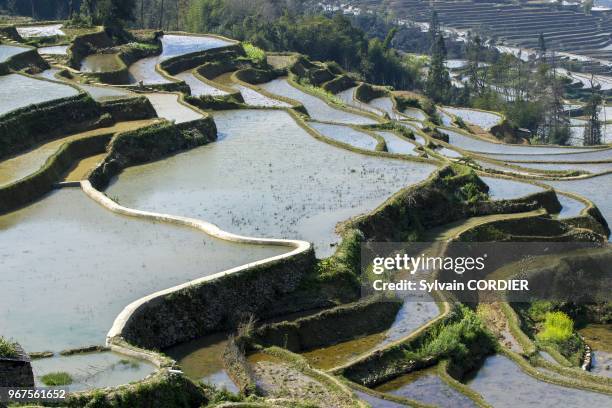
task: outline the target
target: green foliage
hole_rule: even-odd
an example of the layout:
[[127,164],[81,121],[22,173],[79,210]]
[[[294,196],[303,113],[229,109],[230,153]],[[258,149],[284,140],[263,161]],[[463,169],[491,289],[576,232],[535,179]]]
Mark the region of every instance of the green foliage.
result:
[[464,306],[460,306],[451,314],[455,314],[451,318],[434,326],[410,350],[405,351],[405,357],[409,359],[420,360],[433,357],[438,360],[449,359],[456,365],[469,365],[470,356],[474,353],[485,354],[492,352],[495,346],[495,341],[475,312]]
[[16,347],[15,343],[12,342],[0,336],[0,358],[13,358],[18,356],[17,348]]
[[463,129],[467,130],[467,126],[461,117],[455,116],[454,122],[456,123],[458,127]]
[[461,189],[461,191],[467,202],[471,204],[481,201],[484,201],[488,199],[488,194],[484,193],[480,187],[475,183],[471,182],[464,185]]
[[322,15],[300,14],[300,6],[296,3],[275,2],[267,0],[257,0],[237,3],[218,0],[196,0],[191,3],[187,16],[187,26],[190,31],[218,33],[249,42],[258,47],[271,51],[295,51],[310,56],[313,60],[326,61],[335,61],[345,70],[359,72],[367,81],[390,85],[400,88],[407,88],[416,82],[418,72],[414,72],[414,66],[404,64],[403,58],[394,50],[385,46],[382,41],[376,39],[369,41],[362,30],[353,26],[348,18],[339,13],[330,18]]
[[447,54],[444,38],[439,31],[436,14],[434,12],[430,26],[430,31],[432,38],[435,38],[431,51],[431,60],[427,78],[425,85],[425,91],[428,96],[436,102],[443,103],[448,103],[451,97],[451,93],[452,87],[449,74],[445,65]]
[[266,55],[264,51],[262,49],[255,46],[251,43],[249,42],[245,42],[243,43],[242,44],[243,48],[248,58],[258,63],[260,63],[266,60]]
[[573,320],[566,314],[560,311],[548,312],[545,315],[545,319],[543,329],[538,333],[537,338],[542,341],[560,343],[568,340],[573,334]]
[[52,372],[41,377],[41,381],[47,386],[63,386],[72,384],[73,379],[69,373],[63,372]]

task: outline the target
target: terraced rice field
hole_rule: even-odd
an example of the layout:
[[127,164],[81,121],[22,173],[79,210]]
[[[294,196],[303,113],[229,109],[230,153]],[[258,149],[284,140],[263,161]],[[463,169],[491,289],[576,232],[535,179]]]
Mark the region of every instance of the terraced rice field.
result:
[[316,120],[358,125],[378,123],[374,119],[341,110],[330,106],[322,100],[299,89],[293,86],[285,79],[277,79],[265,84],[260,85],[260,87],[271,93],[297,101],[303,104],[309,113],[311,118]]
[[57,99],[78,95],[78,90],[70,86],[41,80],[19,74],[11,74],[0,76],[0,115],[5,114],[13,110],[25,107],[32,104],[37,104]]
[[37,25],[17,27],[17,31],[21,37],[27,38],[38,37],[61,36],[66,34],[62,29],[63,25],[61,24],[52,24],[50,25],[45,25],[37,26]]
[[232,44],[232,42],[217,37],[209,36],[169,35],[164,35],[161,40],[163,49],[161,55],[140,60],[130,66],[129,71],[133,83],[156,84],[172,82],[172,81],[159,73],[156,69],[157,64],[162,61],[173,57],[199,51],[222,47]]
[[[310,119],[290,111],[291,105],[230,80],[231,72],[222,76],[219,89],[187,71],[174,76],[188,85],[193,96],[225,96],[225,85],[241,93],[246,103],[262,109],[212,110],[219,140],[154,162],[129,167],[112,180],[105,196],[127,208],[207,221],[228,232],[245,236],[312,241],[317,259],[333,255],[340,240],[338,225],[348,219],[371,212],[400,190],[426,180],[437,168],[465,155],[445,146],[436,151],[449,159],[415,160],[415,156],[433,153],[426,148],[432,138],[422,131],[429,119],[421,110],[409,108],[402,113],[395,112],[391,97],[378,98],[365,105],[353,99],[354,86],[336,96],[354,110],[348,111],[281,78],[259,85],[266,92],[304,104]],[[44,374],[64,370],[75,377],[70,392],[137,382],[157,369],[149,363],[110,352],[57,356],[63,350],[102,344],[112,323],[127,304],[152,293],[288,252],[288,248],[269,245],[250,245],[218,239],[196,230],[169,223],[119,215],[99,205],[81,189],[65,187],[52,192],[26,207],[0,216],[0,269],[6,271],[0,291],[0,317],[3,333],[17,339],[28,352],[49,350],[56,355],[32,363],[38,386]],[[529,170],[583,170],[599,173],[610,170],[612,158],[612,150],[508,145],[466,135],[455,128],[439,129],[449,135],[449,146],[466,150],[466,155],[485,167],[531,177]],[[493,406],[609,406],[610,396],[551,384],[529,376],[507,357],[494,354],[465,383]],[[449,306],[423,291],[399,292],[404,302],[387,330],[301,353],[312,366],[328,371],[401,341],[448,313]],[[220,332],[163,350],[179,363],[186,376],[238,392],[223,360],[228,334]],[[467,394],[450,385],[435,367],[404,374],[375,388],[376,392],[442,407],[472,407],[478,404]],[[256,353],[248,359],[258,384],[271,394],[313,392],[326,403],[342,401],[324,385],[324,376],[307,373],[276,357]],[[124,123],[54,139],[0,162],[0,189],[37,171],[65,143],[97,134],[113,133],[154,123],[150,120]],[[64,83],[46,81],[19,74],[0,75],[0,116],[21,107],[78,94],[78,90]],[[205,117],[206,113],[185,104],[180,94],[148,90],[143,94],[116,87],[76,84],[98,101],[144,95],[152,104],[158,116],[182,125]],[[155,70],[158,63],[173,56],[220,47],[232,42],[212,36],[165,35],[161,56],[141,60],[129,68],[135,82],[154,84],[174,81]],[[423,231],[419,238],[430,243],[424,253],[441,254],[447,242],[474,227],[500,220],[544,213],[542,209],[524,213],[487,215],[460,220]],[[541,179],[541,183],[591,199],[611,221],[610,174],[591,178]],[[541,187],[515,177],[499,178],[481,173],[492,200],[516,199],[545,190]],[[446,106],[440,114],[446,127],[452,126],[452,114],[487,130],[502,118],[496,114]],[[76,161],[62,179],[78,183],[108,155],[100,152]],[[383,122],[382,111],[398,124],[415,132],[415,143],[389,130],[365,130],[363,126]],[[564,219],[579,216],[588,204],[574,197],[559,195],[562,212],[552,216]],[[83,61],[82,71],[96,72],[114,70],[108,55],[92,55]],[[407,406],[359,391],[355,395],[378,408]],[[593,374],[601,376],[610,351],[596,349]],[[503,161],[525,162],[526,173],[503,165]],[[55,35],[49,26],[30,30],[29,35]],[[41,54],[62,54],[62,49],[40,49]],[[490,165],[473,152],[501,161]],[[385,142],[387,152],[375,152],[381,139]],[[58,67],[39,75],[53,79]],[[286,57],[271,59],[277,65],[286,64]]]
[[[164,161],[129,169],[123,173],[109,191],[123,203],[132,207],[205,219],[213,219],[221,228],[247,235],[304,239],[314,243],[320,256],[330,255],[338,239],[334,228],[338,222],[374,208],[400,188],[425,179],[436,168],[432,165],[362,155],[345,151],[316,140],[297,124],[290,115],[282,111],[241,110],[214,113],[220,137],[218,142],[175,156]],[[239,156],[242,164],[239,168],[234,163]],[[295,158],[294,151],[303,152]],[[316,191],[306,187],[316,185]],[[223,208],[213,204],[223,202]]]
[[609,406],[610,397],[602,394],[559,386],[535,379],[526,374],[513,362],[505,356],[496,355],[487,358],[483,366],[468,384],[473,389],[482,395],[486,401],[496,407],[514,407],[518,405],[522,407],[528,407],[555,406],[560,405],[565,407],[584,408],[594,406]]

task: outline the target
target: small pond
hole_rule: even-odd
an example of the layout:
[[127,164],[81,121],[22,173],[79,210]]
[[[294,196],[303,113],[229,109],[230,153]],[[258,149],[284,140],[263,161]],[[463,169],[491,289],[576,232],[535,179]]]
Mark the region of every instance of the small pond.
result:
[[352,124],[370,124],[377,123],[376,121],[367,117],[344,111],[340,109],[333,108],[321,99],[297,89],[288,82],[286,78],[280,78],[259,86],[269,92],[277,95],[286,97],[302,103],[309,113],[312,119],[316,120]]
[[78,90],[67,85],[41,80],[18,74],[0,75],[0,116],[13,110],[28,106],[28,105],[40,103],[62,98],[78,95]]

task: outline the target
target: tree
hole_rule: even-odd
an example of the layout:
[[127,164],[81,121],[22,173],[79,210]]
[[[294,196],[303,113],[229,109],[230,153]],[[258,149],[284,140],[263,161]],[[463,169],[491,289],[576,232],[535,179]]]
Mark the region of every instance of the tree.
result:
[[433,48],[436,41],[440,33],[440,25],[437,11],[433,8],[432,12],[429,25],[429,30],[430,48]]
[[602,136],[601,122],[599,119],[599,113],[603,100],[600,90],[600,86],[595,83],[593,73],[591,76],[591,94],[584,110],[585,115],[589,117],[584,133],[584,145],[589,146],[601,144]]
[[582,6],[583,4],[583,9],[585,14],[590,15],[593,7],[594,5],[594,0],[584,0]]
[[446,103],[449,100],[451,88],[452,87],[448,71],[445,65],[446,59],[446,50],[444,38],[440,33],[432,48],[432,52],[430,65],[426,82],[425,91],[430,98],[436,102]]
[[542,32],[539,34],[538,43],[538,48],[540,55],[541,58],[545,57],[547,49],[546,48],[546,44],[544,35]]
[[477,35],[474,36],[470,35],[468,39],[468,43],[466,48],[466,52],[468,61],[467,68],[470,86],[477,95],[481,95],[484,90],[486,82],[486,70],[481,69],[481,56],[483,49],[482,43],[480,37]]

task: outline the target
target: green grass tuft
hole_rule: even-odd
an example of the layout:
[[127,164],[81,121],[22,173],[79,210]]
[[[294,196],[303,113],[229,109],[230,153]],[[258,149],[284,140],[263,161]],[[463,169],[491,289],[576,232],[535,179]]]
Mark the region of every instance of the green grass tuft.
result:
[[73,383],[73,379],[69,373],[63,372],[52,372],[41,377],[41,381],[47,386],[61,386],[68,385]]
[[537,335],[537,338],[542,341],[549,342],[561,343],[569,340],[573,333],[573,320],[567,315],[560,311],[546,312],[543,328]]
[[256,62],[262,62],[266,60],[266,56],[265,52],[261,49],[248,42],[243,42],[242,45],[245,52],[249,59],[250,59]]
[[18,357],[18,352],[15,343],[12,342],[8,340],[3,337],[0,337],[0,358],[13,358]]

